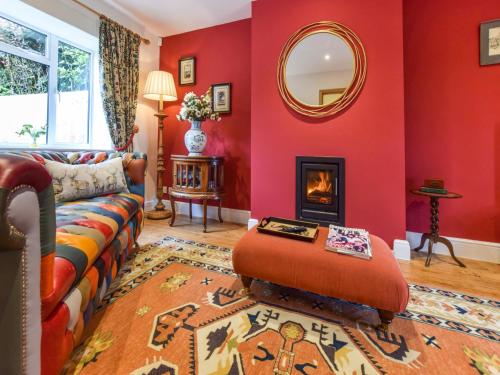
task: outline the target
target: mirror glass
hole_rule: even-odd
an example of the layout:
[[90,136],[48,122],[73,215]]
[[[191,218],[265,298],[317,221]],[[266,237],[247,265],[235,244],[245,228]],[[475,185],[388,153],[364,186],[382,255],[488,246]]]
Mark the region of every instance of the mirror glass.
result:
[[298,101],[310,106],[320,106],[330,104],[338,100],[351,84],[354,74],[354,57],[350,47],[342,38],[334,34],[326,32],[320,32],[308,36],[299,42],[292,50],[286,63],[285,81],[289,91]]

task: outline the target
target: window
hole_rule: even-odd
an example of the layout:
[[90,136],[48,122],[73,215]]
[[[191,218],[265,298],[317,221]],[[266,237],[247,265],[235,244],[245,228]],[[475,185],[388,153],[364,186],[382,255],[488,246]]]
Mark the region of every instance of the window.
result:
[[42,55],[46,55],[46,43],[47,37],[46,35],[2,17],[0,17],[0,41],[25,50]]
[[31,124],[36,130],[46,126],[46,134],[38,139],[37,144],[63,148],[110,148],[111,143],[105,122],[99,89],[97,57],[98,39],[64,23],[66,29],[55,28],[55,30],[65,30],[63,38],[53,32],[54,26],[50,25],[52,17],[46,15],[46,29],[42,29],[43,17],[30,17],[25,19],[37,20],[37,24],[33,25],[0,12],[0,111],[1,115],[0,128],[0,146],[24,147],[33,143],[29,135],[19,136],[17,133],[24,124]]
[[91,54],[88,52],[63,42],[58,42],[57,90],[58,94],[56,104],[57,104],[56,117],[56,143],[79,144],[83,144],[88,143],[88,132],[90,93],[90,68]]

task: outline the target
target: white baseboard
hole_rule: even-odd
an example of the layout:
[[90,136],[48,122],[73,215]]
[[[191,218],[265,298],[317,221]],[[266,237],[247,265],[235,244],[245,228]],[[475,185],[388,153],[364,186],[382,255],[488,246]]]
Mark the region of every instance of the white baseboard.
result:
[[259,221],[257,219],[249,218],[247,224],[248,230],[252,229],[254,226],[258,225]]
[[[250,211],[244,210],[234,209],[222,207],[222,217],[224,221],[241,224],[247,224],[250,217]],[[182,215],[189,215],[189,203],[185,202],[175,201],[176,209],[176,213]],[[201,204],[193,203],[192,206],[192,211],[193,217],[203,217],[203,207]],[[218,207],[214,206],[208,206],[207,211],[207,218],[214,219],[218,220]],[[150,210],[154,208],[156,201],[146,201],[145,206],[146,210]],[[163,200],[164,205],[169,209],[171,208],[170,201]]]
[[[499,264],[500,262],[500,243],[489,242],[451,237],[445,237],[449,239],[453,246],[455,255],[459,258],[471,259]],[[406,231],[407,239],[411,246],[412,249],[419,245],[422,233]],[[448,249],[443,244],[439,243],[433,247],[433,252],[444,255],[449,255]],[[426,251],[428,247],[424,247],[421,251]]]
[[396,258],[400,260],[410,261],[411,259],[411,251],[410,244],[408,241],[404,240],[396,239],[393,244],[393,253],[395,257]]

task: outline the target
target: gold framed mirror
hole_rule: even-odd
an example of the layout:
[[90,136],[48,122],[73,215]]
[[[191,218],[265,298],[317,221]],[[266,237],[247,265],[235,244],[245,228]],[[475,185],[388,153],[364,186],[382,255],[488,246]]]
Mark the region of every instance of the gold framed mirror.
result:
[[367,66],[365,50],[360,40],[352,30],[336,22],[322,21],[305,26],[292,35],[284,46],[278,62],[277,75],[278,87],[283,100],[296,112],[311,117],[319,118],[333,115],[347,108],[358,96],[364,84]]

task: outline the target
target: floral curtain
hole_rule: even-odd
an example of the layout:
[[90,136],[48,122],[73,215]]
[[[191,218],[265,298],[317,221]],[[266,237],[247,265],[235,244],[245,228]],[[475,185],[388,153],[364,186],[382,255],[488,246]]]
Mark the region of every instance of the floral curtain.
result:
[[99,44],[99,55],[101,75],[101,88],[105,115],[112,140],[116,149],[133,152],[133,144],[131,140],[133,135],[137,104],[139,71],[139,49],[141,37],[119,24],[101,15],[100,21]]

